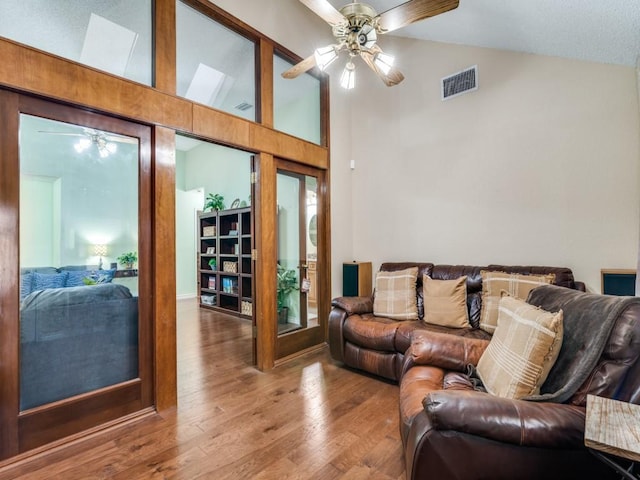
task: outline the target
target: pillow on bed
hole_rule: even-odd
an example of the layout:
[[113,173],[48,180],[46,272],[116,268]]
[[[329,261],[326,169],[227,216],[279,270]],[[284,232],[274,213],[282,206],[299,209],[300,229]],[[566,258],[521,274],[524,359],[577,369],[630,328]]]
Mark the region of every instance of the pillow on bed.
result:
[[65,282],[65,287],[69,287],[82,286],[91,284],[110,283],[115,275],[115,269],[110,270],[71,270],[67,272],[68,275]]
[[64,287],[67,276],[67,272],[63,272],[54,274],[45,274],[34,272],[33,277],[32,291],[43,290],[47,289],[60,288]]
[[20,299],[22,300],[33,291],[33,275],[30,271],[29,273],[25,273],[21,275],[20,280]]

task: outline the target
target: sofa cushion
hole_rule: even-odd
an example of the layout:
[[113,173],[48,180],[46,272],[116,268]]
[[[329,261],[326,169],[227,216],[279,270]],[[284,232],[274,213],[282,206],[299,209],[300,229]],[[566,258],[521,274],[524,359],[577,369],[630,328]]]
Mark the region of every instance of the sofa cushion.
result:
[[67,272],[64,272],[52,274],[44,274],[35,272],[31,275],[33,275],[33,286],[32,291],[42,290],[49,289],[60,288],[64,287],[66,278],[67,276]]
[[406,322],[399,322],[395,338],[395,350],[403,354],[410,347],[413,338],[417,332],[422,331],[441,333],[445,333],[462,337],[487,340],[491,340],[491,335],[481,329],[471,328],[460,328],[454,329],[437,325],[428,324],[422,321],[410,321]]
[[379,271],[376,276],[375,290],[374,295],[374,313],[376,316],[385,317],[395,320],[414,320],[418,318],[416,290],[418,267],[412,267],[407,269],[398,271],[390,272]]
[[494,332],[497,324],[498,314],[498,307],[500,300],[501,292],[506,291],[510,294],[522,300],[526,300],[529,293],[532,289],[542,285],[553,283],[555,276],[554,274],[544,275],[524,275],[513,273],[482,271],[482,307],[480,317],[480,328],[490,333]]
[[467,308],[466,295],[466,285],[467,277],[463,276],[452,280],[435,280],[425,275],[423,279],[424,311],[424,321],[429,324],[439,325],[454,328],[461,328],[470,327]]
[[509,295],[503,295],[499,302],[499,312],[498,325],[489,344],[478,362],[477,372],[487,391],[491,394],[506,398],[518,399],[538,393],[557,357],[562,343],[562,309],[556,313],[548,312]]
[[355,314],[346,318],[343,327],[343,334],[345,339],[350,342],[362,347],[380,351],[395,352],[395,334],[400,323],[383,317],[377,317],[371,314],[359,315]]

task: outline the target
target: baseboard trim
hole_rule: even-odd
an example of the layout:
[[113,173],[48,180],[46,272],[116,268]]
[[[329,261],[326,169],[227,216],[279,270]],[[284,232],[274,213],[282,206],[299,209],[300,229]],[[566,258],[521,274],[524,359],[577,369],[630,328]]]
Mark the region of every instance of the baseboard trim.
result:
[[183,300],[192,299],[197,297],[197,294],[193,294],[189,293],[191,294],[185,294],[177,295],[176,299],[179,300]]

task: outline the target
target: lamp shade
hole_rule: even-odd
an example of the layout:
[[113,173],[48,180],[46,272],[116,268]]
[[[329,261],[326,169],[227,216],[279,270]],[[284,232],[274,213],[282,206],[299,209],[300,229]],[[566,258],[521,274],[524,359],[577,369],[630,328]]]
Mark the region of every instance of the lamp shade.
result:
[[330,46],[319,48],[315,50],[314,55],[317,66],[322,70],[326,69],[337,57],[338,59],[338,54],[334,46],[330,44]]
[[96,244],[98,245],[93,245],[93,251],[94,255],[99,256],[106,256],[107,252],[107,246],[103,244]]
[[376,67],[386,75],[388,74],[392,67],[395,60],[393,56],[382,52],[378,52],[374,58],[374,63]]
[[349,90],[355,88],[355,68],[354,64],[350,60],[346,65],[341,77],[340,83],[341,87]]

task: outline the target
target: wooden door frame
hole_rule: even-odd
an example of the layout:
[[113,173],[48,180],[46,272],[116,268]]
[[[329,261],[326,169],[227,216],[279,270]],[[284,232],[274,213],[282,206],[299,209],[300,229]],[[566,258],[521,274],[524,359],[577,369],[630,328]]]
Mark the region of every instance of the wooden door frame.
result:
[[[321,301],[329,296],[326,282],[321,278],[317,285],[317,299],[318,327],[307,328],[281,337],[277,336],[277,319],[274,315],[272,326],[274,333],[274,362],[298,354],[309,349],[323,345],[327,338],[328,310],[328,302]],[[328,209],[325,208],[327,187],[327,171],[300,164],[282,159],[275,159],[274,172],[275,176],[280,170],[291,172],[297,175],[317,177],[318,201],[317,206],[318,226],[323,229],[318,236],[318,249],[317,268],[319,272],[327,272],[329,262],[328,255],[328,232],[323,231],[327,224]],[[277,231],[277,219],[275,225]]]
[[19,131],[20,115],[25,114],[95,128],[138,138],[140,142],[139,151],[138,216],[139,286],[139,310],[138,331],[139,341],[138,378],[24,411],[19,409],[19,378],[20,322],[19,281],[10,281],[0,289],[0,325],[4,332],[0,339],[0,373],[3,379],[0,395],[0,421],[2,425],[0,441],[0,458],[7,458],[67,436],[151,407],[154,402],[153,304],[152,299],[153,261],[151,152],[152,132],[150,127],[20,94],[0,90],[0,129],[2,189],[0,193],[0,205],[5,213],[0,220],[1,230],[13,233],[2,237],[7,243],[0,253],[4,267],[3,278],[19,279]]

